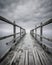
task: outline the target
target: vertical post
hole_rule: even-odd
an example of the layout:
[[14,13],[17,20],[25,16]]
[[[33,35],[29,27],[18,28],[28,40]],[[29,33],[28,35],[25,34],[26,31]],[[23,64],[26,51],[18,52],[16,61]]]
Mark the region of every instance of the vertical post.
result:
[[[35,39],[37,39],[37,29],[35,29]],[[36,25],[35,28],[37,27]]]
[[[14,24],[13,27],[14,39],[16,38],[16,27]],[[16,41],[15,39],[14,42]],[[15,24],[15,20],[14,23]]]
[[25,28],[24,30],[24,34],[26,34]]
[[40,40],[42,43],[42,21],[40,25],[41,26],[40,29]]
[[20,40],[21,38],[21,26],[20,28]]
[[32,30],[32,34],[34,38],[34,30]]
[[23,30],[23,36],[25,34],[25,30]]

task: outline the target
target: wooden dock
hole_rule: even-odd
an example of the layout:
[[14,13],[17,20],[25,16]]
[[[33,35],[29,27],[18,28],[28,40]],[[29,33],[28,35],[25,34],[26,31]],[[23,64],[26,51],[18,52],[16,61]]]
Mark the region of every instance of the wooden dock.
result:
[[22,38],[22,39],[19,43],[18,45],[14,46],[14,47],[11,51],[10,53],[9,51],[9,54],[7,56],[0,65],[52,65],[52,55],[45,52],[42,47],[38,44],[34,38],[31,38],[33,37],[29,34],[26,34],[24,38]]

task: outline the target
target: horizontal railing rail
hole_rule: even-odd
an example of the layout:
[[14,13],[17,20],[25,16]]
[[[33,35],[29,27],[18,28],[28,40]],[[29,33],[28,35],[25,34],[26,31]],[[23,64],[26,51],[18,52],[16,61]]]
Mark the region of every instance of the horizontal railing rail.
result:
[[[50,20],[44,23],[41,22],[42,25],[40,25],[35,28],[36,29],[40,28],[42,26],[42,27],[52,23],[52,19],[50,19]],[[34,30],[34,29],[33,28],[33,30]]]
[[13,25],[22,29],[25,30],[25,29],[20,26],[19,26],[12,22],[1,16],[0,15],[0,20],[1,20],[12,25]]
[[0,40],[2,40],[10,37],[20,33],[21,32],[13,34],[6,36],[0,37]]

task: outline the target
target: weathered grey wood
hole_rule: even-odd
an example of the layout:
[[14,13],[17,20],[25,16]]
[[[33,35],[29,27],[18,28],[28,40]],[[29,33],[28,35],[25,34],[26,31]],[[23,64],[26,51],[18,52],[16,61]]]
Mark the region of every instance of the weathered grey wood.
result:
[[24,51],[21,56],[21,58],[19,64],[20,65],[25,65],[25,59],[26,59],[25,55],[26,55],[25,51]]
[[[42,36],[43,32],[42,23],[39,25],[41,25],[40,30],[40,36]],[[42,37],[40,37],[40,41],[42,42]]]
[[[7,36],[1,37],[0,36],[0,40],[4,39],[8,37],[10,37],[14,35],[14,39],[15,39],[16,35],[16,27],[19,27],[21,29],[25,30],[25,29],[15,24],[15,20],[14,23],[1,16],[0,15],[0,20],[2,20],[2,21],[7,23],[13,25],[13,33],[15,33]],[[24,33],[25,35],[26,30]],[[21,33],[22,33],[22,32],[21,31]],[[14,41],[14,42],[15,42],[16,41]]]
[[[49,20],[42,24],[42,26],[45,26],[52,23],[52,19]],[[35,28],[36,29],[42,27],[40,25]]]
[[40,51],[38,54],[40,62],[41,62],[41,65],[45,65],[45,63],[43,59],[41,53],[40,55]]
[[21,37],[21,27],[20,29],[20,39]]
[[33,50],[33,54],[35,61],[35,65],[41,65],[41,62],[40,61],[37,53],[36,50]]
[[10,63],[10,65],[15,64],[13,63],[18,64],[19,64],[20,59],[21,55],[21,51],[17,52],[19,51],[15,51],[14,54],[14,55]]
[[27,49],[26,51],[26,58],[25,65],[29,65],[29,53]]
[[8,23],[12,25],[16,25],[15,26],[20,28],[21,27],[21,29],[26,30],[22,28],[22,27],[17,25],[12,22],[1,16],[0,15],[0,20],[2,20],[4,22]]
[[[52,61],[52,59],[49,59],[51,56],[50,56],[43,50],[42,47],[35,41],[35,39],[34,39],[28,34],[26,35],[26,37],[23,38],[23,40],[19,43],[19,45],[16,46],[17,47],[16,49],[17,49],[17,53],[16,56],[14,56],[14,58],[13,61],[15,61],[15,65],[52,65],[52,62],[51,61]],[[17,62],[17,57],[21,59],[18,60],[18,62]],[[15,52],[15,50],[13,52]],[[21,45],[23,45],[21,46]],[[23,49],[21,50],[21,49]],[[16,64],[16,63],[18,63]],[[5,65],[7,65],[5,64]],[[22,50],[23,50],[23,51]],[[21,52],[22,51],[22,52]],[[15,54],[14,54],[15,55]],[[49,56],[49,57],[48,57]],[[10,59],[9,59],[10,60]]]
[[10,63],[10,65],[12,65],[12,64],[15,60],[14,59],[16,58],[17,52],[14,52],[14,55]]
[[[35,30],[35,37],[37,40],[37,29],[36,29]],[[36,27],[35,25],[35,29]]]
[[[16,26],[14,24],[13,32],[14,30],[14,39],[16,38],[16,34],[15,36],[16,32]],[[16,40],[13,41],[15,42]],[[14,23],[15,24],[15,20]]]
[[35,59],[34,59],[32,51],[34,50],[30,51],[29,52],[29,65],[35,65]]
[[10,37],[21,33],[19,32],[17,33],[6,36],[2,37],[0,37],[0,40],[2,40]]
[[50,61],[47,55],[46,57],[46,53],[43,49],[42,53],[39,49],[38,51],[39,55],[41,56],[44,62],[44,65],[51,65],[51,59]]

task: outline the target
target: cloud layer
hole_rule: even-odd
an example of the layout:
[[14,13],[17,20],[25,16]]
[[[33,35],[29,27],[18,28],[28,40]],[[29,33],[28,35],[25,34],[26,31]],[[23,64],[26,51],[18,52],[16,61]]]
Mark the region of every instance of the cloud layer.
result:
[[[27,28],[30,29],[35,27],[35,24],[48,20],[48,19],[52,18],[52,0],[0,0],[0,15],[5,17],[10,20],[13,21],[15,20],[17,24],[22,26],[23,27],[27,29]],[[24,25],[23,26],[23,24],[24,24]]]

